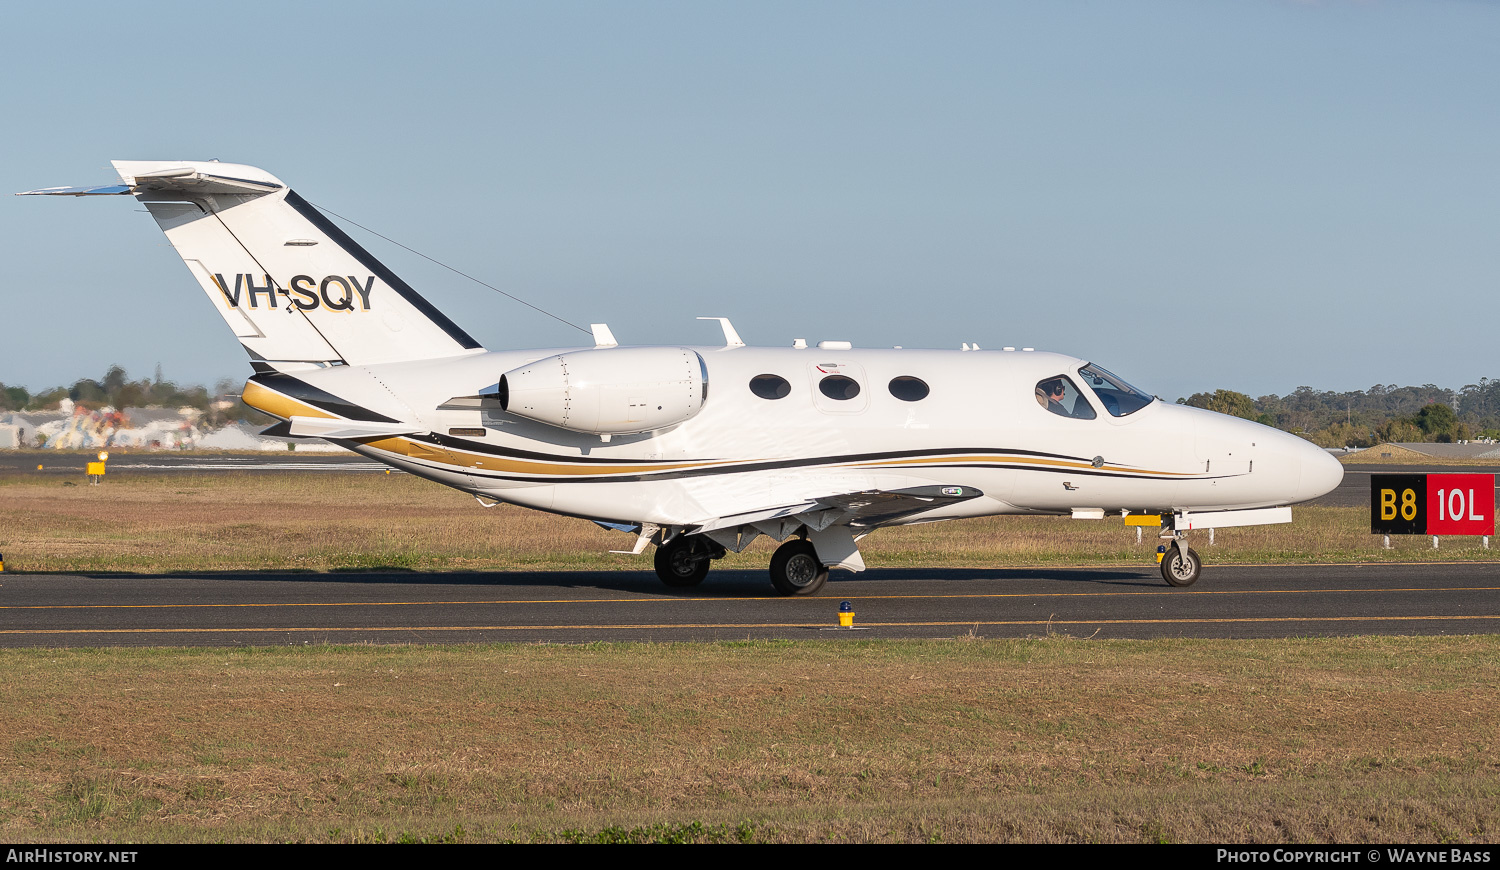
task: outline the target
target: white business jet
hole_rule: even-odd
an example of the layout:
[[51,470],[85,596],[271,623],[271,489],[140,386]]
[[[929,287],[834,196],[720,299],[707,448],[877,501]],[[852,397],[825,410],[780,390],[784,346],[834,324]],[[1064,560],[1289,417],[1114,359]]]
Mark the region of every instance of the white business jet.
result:
[[1001,514],[1053,514],[1089,521],[1122,514],[1130,524],[1159,526],[1161,575],[1174,587],[1195,583],[1202,563],[1183,537],[1188,530],[1290,522],[1290,505],[1323,495],[1339,485],[1343,469],[1330,455],[1296,436],[1237,418],[1162,402],[1086,359],[1034,351],[855,349],[842,340],[777,348],[747,347],[724,317],[722,346],[620,347],[605,324],[594,324],[592,348],[488,351],[275,176],[250,166],[194,161],[114,161],[121,184],[28,191],[48,195],[133,195],[146,206],[253,362],[243,401],[282,420],[268,432],[330,441],[403,470],[473,494],[484,503],[504,502],[588,520],[636,536],[630,554],[655,545],[655,571],[669,587],[693,586],[705,579],[712,561],[765,535],[782,542],[770,561],[771,583],[783,595],[815,594],[833,569],[864,570],[857,541],[880,527]]

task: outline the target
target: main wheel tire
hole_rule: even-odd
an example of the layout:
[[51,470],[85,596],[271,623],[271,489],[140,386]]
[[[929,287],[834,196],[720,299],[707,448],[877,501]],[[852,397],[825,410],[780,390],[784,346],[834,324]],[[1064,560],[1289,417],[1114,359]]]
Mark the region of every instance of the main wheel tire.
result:
[[808,540],[795,539],[784,544],[776,550],[770,564],[770,574],[773,585],[778,592],[784,595],[812,595],[821,590],[828,577],[828,569],[820,561],[814,547]]
[[1161,565],[1161,572],[1164,579],[1170,586],[1182,588],[1193,585],[1200,577],[1202,566],[1201,559],[1194,550],[1174,544],[1164,555]]
[[702,582],[709,573],[711,557],[706,548],[695,547],[690,536],[678,536],[664,545],[658,546],[655,552],[654,565],[659,578],[669,587],[679,588],[696,586]]

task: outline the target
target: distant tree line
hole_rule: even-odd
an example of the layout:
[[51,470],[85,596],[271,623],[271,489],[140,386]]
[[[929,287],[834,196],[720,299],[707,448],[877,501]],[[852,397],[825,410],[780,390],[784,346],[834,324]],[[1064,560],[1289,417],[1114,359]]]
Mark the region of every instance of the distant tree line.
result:
[[218,381],[212,391],[203,386],[181,387],[171,381],[163,380],[159,368],[154,379],[131,380],[122,366],[111,366],[101,379],[82,378],[69,387],[56,387],[34,394],[22,387],[0,384],[0,411],[40,411],[56,408],[63,399],[69,399],[76,405],[95,410],[108,406],[119,410],[130,407],[192,408],[202,413],[204,420],[211,428],[237,421],[268,423],[271,418],[243,404],[238,395],[238,382],[226,379]]
[[1257,399],[1228,389],[1178,399],[1178,403],[1213,410],[1259,422],[1301,435],[1324,447],[1365,447],[1384,442],[1453,442],[1485,437],[1500,437],[1500,380],[1483,378],[1456,391],[1430,384],[1419,386],[1376,385],[1364,391],[1341,392],[1319,391],[1305,385],[1286,396],[1267,395]]

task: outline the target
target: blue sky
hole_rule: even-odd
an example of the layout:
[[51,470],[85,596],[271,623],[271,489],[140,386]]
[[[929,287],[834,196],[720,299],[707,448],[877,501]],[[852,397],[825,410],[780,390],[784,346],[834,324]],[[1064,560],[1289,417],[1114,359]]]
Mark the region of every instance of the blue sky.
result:
[[[1030,346],[1088,357],[1168,399],[1220,386],[1253,394],[1430,382],[1453,387],[1500,375],[1496,316],[1500,191],[1500,4],[1473,2],[990,2],[975,3],[779,2],[481,3],[55,3],[6,10],[3,190],[113,181],[108,159],[216,159],[260,165],[322,205],[580,324],[606,320],[623,343],[715,343],[718,329],[695,315],[729,316],[750,344],[845,338],[860,346]],[[109,364],[196,384],[250,373],[242,352],[151,221],[131,199],[2,198],[8,269],[0,294],[0,381],[37,389],[101,374]],[[356,230],[354,236],[490,348],[574,345],[581,334]]]

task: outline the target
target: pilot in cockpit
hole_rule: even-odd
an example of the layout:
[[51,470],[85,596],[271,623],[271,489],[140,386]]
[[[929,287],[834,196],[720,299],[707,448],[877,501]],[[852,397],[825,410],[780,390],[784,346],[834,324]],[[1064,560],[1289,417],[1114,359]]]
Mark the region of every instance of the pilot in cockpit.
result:
[[1071,416],[1070,412],[1062,405],[1066,394],[1065,386],[1060,378],[1056,378],[1040,383],[1037,388],[1038,401],[1049,411],[1060,416]]
[[1069,418],[1093,419],[1093,411],[1075,390],[1072,398],[1073,408],[1070,410],[1066,403],[1068,399],[1068,381],[1062,377],[1055,377],[1039,382],[1036,388],[1036,396],[1038,403],[1052,413]]

